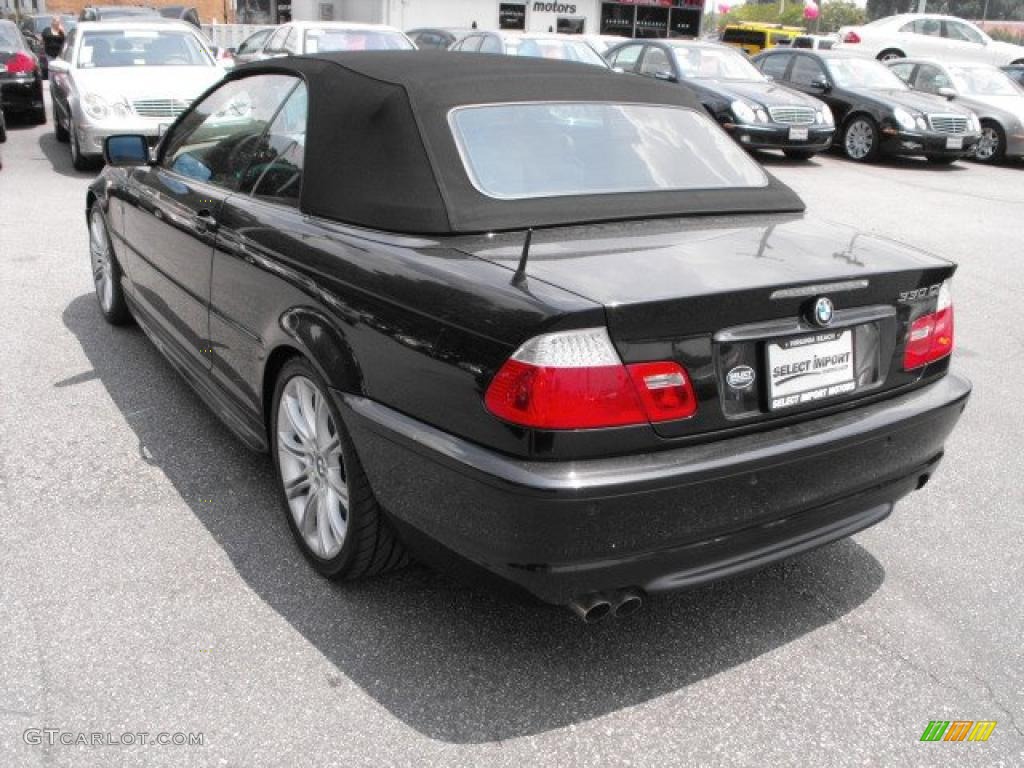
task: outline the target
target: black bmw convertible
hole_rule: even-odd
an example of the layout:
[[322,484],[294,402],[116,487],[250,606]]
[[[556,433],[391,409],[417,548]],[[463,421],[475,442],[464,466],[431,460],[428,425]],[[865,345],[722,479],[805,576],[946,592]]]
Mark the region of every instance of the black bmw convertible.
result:
[[970,383],[949,371],[954,329],[950,284],[955,265],[929,254],[807,217],[801,200],[742,151],[687,91],[576,64],[428,52],[374,52],[290,57],[239,67],[182,113],[151,156],[141,135],[108,138],[106,167],[85,200],[96,294],[101,312],[114,325],[134,320],[245,444],[273,455],[285,515],[306,558],[328,578],[377,574],[414,558],[487,576],[593,620],[634,611],[648,595],[721,578],[842,538],[886,518],[899,498],[926,485],[970,393]]

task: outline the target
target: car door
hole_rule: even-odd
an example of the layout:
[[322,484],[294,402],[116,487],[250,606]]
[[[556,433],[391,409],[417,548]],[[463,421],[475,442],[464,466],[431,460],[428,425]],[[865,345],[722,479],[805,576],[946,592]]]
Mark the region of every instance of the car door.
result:
[[947,48],[951,60],[964,60],[991,63],[984,37],[976,30],[966,23],[946,18],[943,22],[943,35],[947,43]]
[[778,53],[769,53],[760,58],[754,63],[763,74],[773,80],[781,83],[786,81],[786,74],[793,55],[785,51]]
[[263,340],[275,330],[264,327],[263,323],[276,321],[283,311],[280,270],[266,270],[265,265],[286,263],[295,257],[288,245],[290,233],[309,227],[298,208],[303,174],[308,95],[305,83],[294,77],[293,86],[280,109],[261,137],[255,153],[256,160],[238,191],[226,201],[219,232],[222,243],[214,255],[211,285],[210,320],[212,376],[215,382],[250,414],[259,414],[261,396],[259,384],[268,351]]
[[275,30],[268,40],[261,53],[259,59],[266,59],[280,56],[285,54],[284,43],[286,37],[291,28],[291,25],[283,25]]
[[200,370],[210,367],[209,320],[209,290],[220,210],[225,198],[245,187],[247,171],[256,158],[261,135],[294,82],[292,77],[280,75],[262,75],[226,82],[190,110],[171,129],[163,141],[157,164],[132,169],[124,212],[123,228],[126,257],[125,269],[133,299],[141,308],[150,327],[175,347],[182,361]]
[[246,38],[236,51],[235,58],[236,63],[240,64],[248,62],[257,58],[274,30],[272,29],[261,30]]
[[913,79],[910,83],[914,89],[923,92],[941,96],[938,89],[945,88],[954,88],[953,84],[945,72],[937,66],[930,64],[923,63],[918,67]]
[[890,70],[911,87],[915,87],[914,78],[916,63],[909,61],[898,61],[889,64]]
[[942,57],[948,52],[948,42],[944,39],[940,20],[932,18],[914,19],[901,28],[895,45],[889,47],[897,47],[910,57]]
[[674,82],[678,80],[678,74],[669,54],[665,49],[658,45],[648,45],[644,48],[639,67],[639,74],[661,80]]
[[833,113],[837,125],[841,125],[844,118],[849,108],[849,103],[834,90],[832,82],[820,60],[815,56],[801,53],[794,56],[792,64],[787,75],[787,84],[800,91],[825,102]]

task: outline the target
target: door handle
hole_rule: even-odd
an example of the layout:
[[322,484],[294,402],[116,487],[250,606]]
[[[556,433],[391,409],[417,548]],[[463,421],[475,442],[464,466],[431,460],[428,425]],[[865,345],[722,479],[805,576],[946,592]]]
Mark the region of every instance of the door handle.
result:
[[195,214],[194,221],[197,232],[202,233],[211,232],[216,230],[218,226],[218,222],[210,210],[206,209],[201,209]]

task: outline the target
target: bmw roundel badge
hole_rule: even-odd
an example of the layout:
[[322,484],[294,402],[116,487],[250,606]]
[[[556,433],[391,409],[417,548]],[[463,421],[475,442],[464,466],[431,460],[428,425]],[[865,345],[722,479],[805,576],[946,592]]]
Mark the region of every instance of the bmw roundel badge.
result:
[[833,319],[834,311],[834,307],[832,301],[826,297],[819,297],[814,304],[811,318],[816,325],[824,327],[830,325]]

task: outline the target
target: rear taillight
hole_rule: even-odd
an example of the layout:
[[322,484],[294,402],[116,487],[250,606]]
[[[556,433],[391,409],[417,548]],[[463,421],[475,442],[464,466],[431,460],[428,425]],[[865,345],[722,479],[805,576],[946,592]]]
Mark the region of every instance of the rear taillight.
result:
[[487,389],[484,402],[491,413],[510,423],[538,429],[583,429],[642,424],[688,418],[696,412],[696,400],[687,372],[674,361],[654,362],[623,365],[604,327],[538,336],[522,345],[500,369]]
[[34,71],[36,67],[36,60],[30,55],[23,52],[16,52],[6,63],[6,71],[13,74],[28,73]]
[[942,283],[938,296],[935,312],[920,317],[912,322],[907,338],[903,361],[904,370],[911,370],[941,359],[951,354],[954,342],[954,317],[950,281]]
[[846,32],[842,39],[842,42],[848,44],[857,44],[861,42],[861,39],[855,31],[851,30]]

